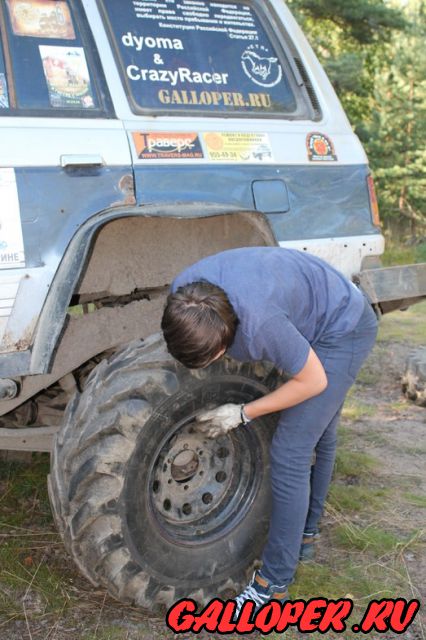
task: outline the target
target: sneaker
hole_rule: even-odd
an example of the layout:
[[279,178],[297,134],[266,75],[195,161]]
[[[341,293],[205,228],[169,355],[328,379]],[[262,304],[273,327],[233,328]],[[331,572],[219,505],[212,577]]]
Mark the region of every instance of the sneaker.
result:
[[237,605],[234,616],[235,620],[240,613],[243,604],[248,601],[254,601],[255,605],[256,605],[253,613],[256,613],[261,607],[272,599],[284,603],[288,598],[287,585],[275,585],[271,583],[261,575],[260,571],[255,571],[253,575],[252,579],[246,588],[239,596],[235,598]]
[[316,550],[316,544],[320,538],[319,533],[304,533],[303,535],[302,542],[299,555],[299,560],[302,562],[309,562],[315,560]]

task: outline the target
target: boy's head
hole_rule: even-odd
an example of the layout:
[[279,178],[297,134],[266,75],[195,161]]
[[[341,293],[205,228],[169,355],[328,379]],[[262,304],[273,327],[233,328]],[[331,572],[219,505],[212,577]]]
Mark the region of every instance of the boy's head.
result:
[[188,368],[201,368],[206,366],[222,355],[232,343],[234,338],[238,320],[226,294],[222,289],[206,281],[202,281],[189,284],[179,288],[173,293],[168,296],[162,320],[161,326],[168,349],[172,356]]

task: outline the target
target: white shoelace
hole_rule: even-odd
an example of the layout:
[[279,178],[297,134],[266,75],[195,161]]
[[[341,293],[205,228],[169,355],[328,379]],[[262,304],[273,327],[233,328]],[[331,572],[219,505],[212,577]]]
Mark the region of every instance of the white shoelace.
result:
[[252,585],[248,585],[244,591],[235,599],[237,605],[235,613],[238,615],[241,609],[243,604],[248,600],[253,600],[258,608],[265,604],[269,600],[270,596],[266,594],[263,595],[258,593]]

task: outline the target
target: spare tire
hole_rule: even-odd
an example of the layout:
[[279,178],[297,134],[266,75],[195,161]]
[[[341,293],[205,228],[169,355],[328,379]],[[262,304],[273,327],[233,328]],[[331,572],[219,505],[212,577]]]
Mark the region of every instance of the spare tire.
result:
[[84,575],[95,585],[102,585],[116,599],[152,610],[159,604],[169,606],[185,596],[202,603],[240,589],[247,579],[247,571],[259,556],[266,538],[269,519],[268,449],[275,422],[274,417],[267,416],[217,439],[208,439],[194,429],[194,417],[200,410],[228,402],[242,403],[261,396],[277,386],[278,376],[272,365],[240,363],[226,357],[201,370],[188,370],[172,359],[159,335],[145,341],[136,341],[99,364],[90,374],[83,392],[77,393],[67,408],[64,423],[55,442],[49,479],[49,494],[56,522],[67,549]]
[[426,406],[426,347],[420,347],[409,354],[406,363],[406,368],[402,380],[402,387],[403,391],[408,398],[420,406]]

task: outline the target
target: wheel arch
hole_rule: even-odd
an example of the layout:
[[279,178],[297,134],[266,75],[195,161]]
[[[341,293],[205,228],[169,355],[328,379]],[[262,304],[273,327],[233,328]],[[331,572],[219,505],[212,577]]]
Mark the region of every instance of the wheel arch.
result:
[[[161,313],[170,281],[180,270],[203,256],[239,246],[276,245],[276,241],[265,215],[256,212],[219,204],[195,203],[169,203],[131,208],[106,210],[91,217],[74,234],[52,282],[36,327],[31,356],[29,375],[22,375],[19,397],[0,401],[0,415],[10,412],[40,391],[54,383],[99,353],[132,340],[158,331]],[[73,297],[81,303],[106,297],[117,298],[117,302],[84,316],[69,316],[68,309]],[[130,296],[136,290],[137,296]]]
[[[156,289],[167,286],[179,270],[205,256],[222,250],[241,246],[276,245],[276,241],[265,216],[253,211],[242,211],[234,207],[204,203],[163,203],[159,205],[150,205],[121,211],[109,210],[92,217],[78,229],[70,243],[52,282],[38,323],[33,345],[30,369],[31,373],[47,373],[54,362],[55,348],[64,330],[67,312],[73,294],[83,295],[87,301],[91,295],[112,295],[123,296],[135,289],[143,288]],[[140,243],[149,251],[139,251],[138,272],[135,278],[134,265],[135,248]],[[115,242],[124,243],[127,253],[117,254]],[[167,241],[168,260],[165,266],[165,237]],[[114,269],[120,272],[114,275]]]

